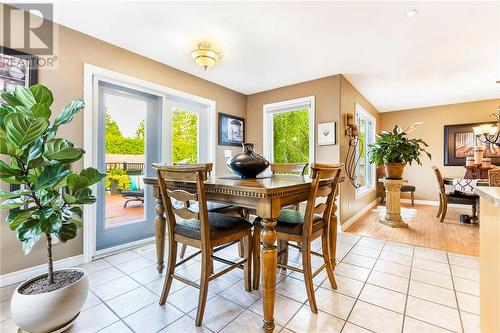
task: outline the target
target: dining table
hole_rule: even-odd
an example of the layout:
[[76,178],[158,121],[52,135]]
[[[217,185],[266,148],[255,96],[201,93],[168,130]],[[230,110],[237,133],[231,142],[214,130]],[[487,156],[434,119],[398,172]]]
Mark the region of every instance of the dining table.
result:
[[[205,182],[206,201],[235,205],[253,210],[261,219],[262,228],[261,235],[261,265],[263,308],[263,328],[266,333],[273,332],[275,327],[274,314],[276,287],[277,259],[277,248],[276,244],[277,236],[275,229],[277,223],[276,219],[279,215],[282,207],[299,203],[307,200],[310,193],[312,179],[307,175],[274,175],[248,179],[242,179],[236,176],[214,177]],[[143,183],[153,187],[153,195],[156,201],[155,213],[156,235],[157,269],[160,274],[164,268],[164,257],[166,230],[166,217],[157,178],[145,177]],[[334,201],[331,217],[331,227],[329,231],[329,242],[330,256],[334,269],[336,264],[337,220],[336,214],[337,206]],[[169,181],[168,187],[194,192],[196,190],[196,183],[187,181]],[[333,180],[324,180],[321,182],[330,182]]]

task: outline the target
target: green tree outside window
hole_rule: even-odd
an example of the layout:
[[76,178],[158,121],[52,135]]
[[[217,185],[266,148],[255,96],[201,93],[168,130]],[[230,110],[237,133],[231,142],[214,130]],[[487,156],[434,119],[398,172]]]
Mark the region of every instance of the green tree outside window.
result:
[[295,111],[275,113],[273,116],[273,136],[274,140],[273,145],[273,161],[276,163],[296,163],[309,162],[309,110],[304,109]]
[[177,108],[173,113],[172,120],[172,163],[194,163],[198,162],[198,116],[196,113],[185,111]]

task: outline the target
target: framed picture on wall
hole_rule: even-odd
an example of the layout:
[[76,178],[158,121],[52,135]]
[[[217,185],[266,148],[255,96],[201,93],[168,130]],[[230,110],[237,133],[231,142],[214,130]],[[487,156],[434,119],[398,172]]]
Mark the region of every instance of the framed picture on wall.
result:
[[[11,92],[19,85],[21,86],[28,87],[37,83],[38,79],[38,71],[33,65],[36,61],[36,56],[25,53],[1,46],[0,47],[0,93]],[[3,102],[0,97],[0,103],[4,103]]]
[[485,122],[481,123],[474,123],[454,125],[444,125],[444,166],[461,166],[465,165],[466,157],[469,156],[473,156],[474,146],[482,146],[484,149],[484,157],[490,157],[493,165],[500,165],[500,147],[490,144],[485,144],[479,141],[474,134],[473,127],[474,127],[486,124],[496,125],[494,122]]
[[328,122],[326,123],[319,123],[318,126],[318,132],[317,136],[318,138],[318,145],[335,145],[336,143],[336,123],[334,122]]
[[222,113],[219,113],[218,140],[218,145],[231,146],[240,146],[245,140],[245,119],[231,115]]

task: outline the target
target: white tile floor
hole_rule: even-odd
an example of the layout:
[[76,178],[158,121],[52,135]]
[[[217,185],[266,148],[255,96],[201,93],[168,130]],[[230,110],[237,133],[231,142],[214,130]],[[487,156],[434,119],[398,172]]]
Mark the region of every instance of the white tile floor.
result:
[[[275,314],[277,332],[409,332],[462,332],[466,333],[479,332],[479,258],[345,234],[339,234],[336,276],[338,289],[332,290],[324,273],[318,275],[315,279],[317,301],[320,312],[315,316],[310,311],[300,273],[278,272],[277,296]],[[69,332],[137,332],[141,333],[156,332],[169,333],[188,332],[232,332],[243,333],[260,332],[262,321],[262,299],[259,291],[245,292],[240,269],[229,273],[211,283],[204,319],[204,327],[194,327],[198,290],[174,280],[166,306],[158,306],[164,275],[156,273],[154,245],[149,245],[142,248],[113,255],[84,266],[90,274],[91,291],[81,315]],[[1,288],[0,318],[1,322],[0,331],[6,333],[18,331],[10,317],[9,300],[15,286]],[[178,269],[178,274],[195,279],[199,276],[200,261],[192,261]],[[235,259],[237,252],[235,246],[221,251],[220,255],[228,259]],[[300,265],[300,254],[293,249],[289,257],[291,264]],[[222,269],[225,265],[215,262],[216,271]],[[322,262],[314,260],[312,264],[319,266]],[[320,245],[315,243],[316,251]]]

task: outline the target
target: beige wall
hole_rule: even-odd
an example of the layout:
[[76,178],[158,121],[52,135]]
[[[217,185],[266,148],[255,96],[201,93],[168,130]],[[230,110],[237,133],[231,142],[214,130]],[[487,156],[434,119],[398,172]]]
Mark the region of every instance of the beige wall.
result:
[[[316,124],[334,120],[337,124],[337,144],[332,146],[315,146],[315,162],[334,163],[344,162],[348,146],[348,140],[344,134],[345,121],[344,114],[355,112],[355,104],[359,103],[363,108],[376,117],[378,123],[379,118],[377,110],[355,89],[345,77],[341,74],[279,88],[247,96],[247,118],[248,124],[247,140],[256,144],[257,151],[262,152],[263,148],[263,105],[276,102],[308,96],[315,96],[316,112],[315,111]],[[354,186],[347,179],[341,186],[341,210],[340,219],[342,224],[376,198],[376,191],[356,200]]]
[[[339,95],[340,75],[336,75],[292,85],[254,94],[247,96],[247,141],[255,143],[256,152],[262,153],[263,149],[263,105],[288,100],[310,96],[315,96],[315,124],[334,121],[338,124],[339,116]],[[321,146],[315,145],[315,162],[339,163],[339,145]],[[340,133],[337,129],[337,141]]]
[[460,124],[480,122],[491,120],[488,115],[495,112],[500,104],[500,99],[493,99],[466,103],[454,104],[430,107],[383,113],[380,114],[381,124],[381,130],[392,130],[396,124],[404,128],[416,122],[424,122],[424,124],[418,127],[415,131],[410,134],[411,137],[420,138],[431,146],[427,149],[432,155],[432,162],[426,156],[422,158],[422,166],[415,165],[405,167],[404,177],[408,179],[409,183],[416,186],[415,198],[423,200],[438,200],[437,192],[431,170],[431,167],[434,165],[441,169],[442,175],[453,177],[463,177],[465,173],[465,169],[460,166],[444,166],[444,125]]
[[[340,106],[341,120],[339,124],[340,140],[340,159],[344,162],[346,157],[349,145],[348,138],[343,132],[346,126],[345,119],[346,114],[354,114],[356,104],[358,104],[369,113],[375,117],[377,129],[378,131],[380,120],[379,113],[356,89],[344,76],[341,76],[340,83]],[[376,199],[377,195],[376,191],[368,193],[361,197],[357,198],[355,196],[355,188],[347,178],[346,181],[341,184],[340,191],[341,196],[340,205],[341,214],[340,216],[341,224],[345,223],[350,218],[365,207],[371,202]]]
[[[168,87],[176,89],[216,101],[216,108],[217,112],[229,113],[242,117],[246,116],[246,96],[239,93],[162,64],[70,29],[59,26],[59,70],[40,70],[39,75],[39,83],[46,85],[54,92],[55,100],[52,109],[55,114],[72,99],[83,97],[83,64],[88,63]],[[43,241],[36,245],[31,254],[27,256],[23,256],[20,243],[16,239],[15,232],[10,231],[5,224],[1,222],[0,231],[1,254],[0,261],[0,275],[41,264],[45,262],[45,253]],[[74,119],[72,123],[61,128],[59,132],[59,137],[64,137],[72,141],[79,147],[83,147],[83,114],[81,113]],[[65,244],[59,244],[55,246],[55,260],[82,254],[82,231],[77,238]],[[227,147],[217,146],[217,174],[225,173],[223,149],[231,149],[235,153],[241,150],[237,147]],[[4,211],[0,217],[2,222],[6,219]],[[74,166],[79,169],[84,165],[80,162]]]

